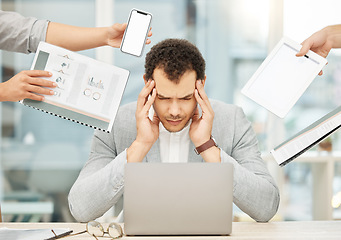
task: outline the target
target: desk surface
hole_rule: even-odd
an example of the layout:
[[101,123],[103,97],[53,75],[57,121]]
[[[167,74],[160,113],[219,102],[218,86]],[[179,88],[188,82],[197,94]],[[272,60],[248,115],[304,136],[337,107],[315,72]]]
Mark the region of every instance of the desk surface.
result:
[[[273,222],[267,223],[245,222],[233,222],[232,233],[230,236],[210,236],[166,237],[124,237],[121,239],[129,239],[148,240],[152,239],[156,240],[160,239],[165,240],[179,239],[194,240],[198,239],[199,240],[220,240],[227,239],[225,240],[242,239],[246,240],[249,239],[310,239],[321,239],[325,240],[332,239],[341,239],[341,221],[293,221],[291,222]],[[85,224],[73,223],[0,223],[0,227],[4,227],[22,229],[47,228],[71,228],[75,232],[79,232],[85,230]],[[93,240],[95,239],[86,233],[80,235],[66,238],[64,239],[77,240]],[[102,224],[105,226],[108,224]],[[102,239],[108,239],[107,237]]]

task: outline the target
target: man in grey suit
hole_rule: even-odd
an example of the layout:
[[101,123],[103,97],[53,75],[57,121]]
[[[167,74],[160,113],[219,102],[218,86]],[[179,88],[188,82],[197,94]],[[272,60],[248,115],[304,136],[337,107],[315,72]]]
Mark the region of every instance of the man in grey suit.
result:
[[123,194],[124,184],[123,177],[125,164],[131,162],[228,162],[234,165],[234,175],[233,198],[236,205],[256,221],[263,222],[269,221],[277,211],[279,203],[279,191],[264,162],[261,158],[255,133],[240,107],[208,99],[204,89],[206,79],[205,72],[205,62],[199,50],[192,44],[185,40],[175,39],[167,39],[155,45],[146,56],[144,80],[145,85],[139,95],[137,102],[123,106],[119,110],[111,133],[96,131],[93,140],[90,156],[69,194],[69,204],[71,213],[78,221],[85,222],[100,217],[117,202]]

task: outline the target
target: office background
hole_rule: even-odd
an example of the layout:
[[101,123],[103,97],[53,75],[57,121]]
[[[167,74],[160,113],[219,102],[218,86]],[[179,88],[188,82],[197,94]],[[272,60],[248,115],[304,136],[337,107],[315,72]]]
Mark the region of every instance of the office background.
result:
[[[241,106],[252,123],[259,139],[261,151],[266,154],[275,146],[341,104],[341,52],[333,49],[328,58],[329,64],[325,67],[323,76],[316,78],[285,119],[278,118],[242,95],[240,91],[267,55],[268,51],[285,35],[299,42],[325,26],[333,24],[341,24],[341,15],[335,10],[341,8],[341,2],[336,0],[256,0],[81,0],[1,0],[1,9],[18,12],[25,16],[32,16],[57,22],[85,27],[108,26],[116,22],[126,22],[131,8],[136,8],[153,13],[152,27],[153,31],[152,43],[146,47],[143,56],[139,58],[121,53],[119,49],[111,49],[107,47],[80,52],[86,55],[130,70],[131,74],[121,105],[134,101],[143,85],[144,61],[145,54],[156,43],[166,38],[185,38],[197,45],[206,60],[207,66],[207,83],[205,87],[209,97]],[[0,157],[2,180],[0,188],[3,202],[21,202],[50,203],[54,211],[47,210],[45,218],[39,220],[64,221],[74,221],[68,212],[67,195],[69,190],[88,157],[93,130],[84,126],[14,103],[0,103],[0,122],[1,126]],[[320,156],[333,157],[341,148],[340,133],[335,133],[331,138],[333,145],[333,153],[319,152],[305,162],[295,161],[281,169],[275,163],[269,163],[270,171],[279,183],[281,191],[281,203],[280,210],[274,219],[281,220],[315,220],[314,212],[313,195],[314,186],[312,166]],[[34,56],[0,51],[0,79],[5,81],[22,70],[29,69]],[[329,182],[333,190],[333,202],[328,203],[332,211],[331,219],[341,219],[341,162],[333,161],[333,176]],[[16,214],[5,215],[5,220],[22,221],[28,220],[24,207],[20,216]],[[248,219],[236,208],[236,220]],[[316,152],[319,148],[314,148],[310,152]]]

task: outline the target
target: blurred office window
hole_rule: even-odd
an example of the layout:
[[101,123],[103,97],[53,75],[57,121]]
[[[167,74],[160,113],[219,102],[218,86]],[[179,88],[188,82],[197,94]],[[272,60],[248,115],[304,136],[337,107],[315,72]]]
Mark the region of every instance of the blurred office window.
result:
[[[329,64],[323,69],[324,74],[315,78],[315,79],[284,120],[286,137],[290,137],[337,107],[341,104],[340,86],[341,78],[341,51],[337,49],[333,49],[327,57]],[[341,17],[335,10],[341,8],[341,2],[336,0],[317,1],[305,0],[300,1],[288,0],[284,0],[284,35],[301,42],[312,34],[328,25],[341,24]],[[318,181],[315,177],[312,170],[315,164],[312,159],[312,163],[293,162],[284,168],[285,176],[287,180],[286,191],[282,196],[283,200],[287,201],[286,216],[288,220],[309,220],[314,219],[312,212],[312,199],[311,195],[314,185],[314,181]],[[340,164],[335,161],[335,169],[333,185],[333,196],[341,191],[341,177]],[[334,154],[341,149],[340,132],[336,132],[331,136]],[[334,218],[340,218],[340,212],[335,207]],[[332,155],[332,153],[321,152],[320,155],[328,154]],[[318,151],[317,146],[310,151]]]
[[[267,126],[269,114],[266,110],[245,97],[239,92],[266,57],[269,49],[269,25],[274,24],[273,28],[284,28],[284,34],[300,42],[314,32],[329,24],[341,23],[340,17],[333,9],[339,9],[341,4],[336,0],[326,0],[321,7],[321,1],[313,0],[296,1],[292,0],[275,1],[269,0],[159,0],[63,0],[59,1],[47,0],[2,0],[2,10],[16,11],[24,15],[79,26],[94,26],[98,23],[108,25],[115,22],[126,22],[132,7],[147,11],[153,14],[152,24],[153,32],[152,43],[146,46],[142,57],[136,57],[124,54],[118,48],[111,51],[113,56],[107,55],[102,60],[130,70],[130,76],[121,105],[135,100],[143,85],[144,59],[146,54],[155,43],[167,38],[185,38],[197,45],[206,60],[206,68],[207,80],[205,88],[209,97],[241,106],[252,123],[260,142],[261,150],[267,153],[270,149],[266,141],[268,137]],[[50,218],[54,221],[73,221],[68,213],[66,197],[71,186],[88,157],[93,130],[84,126],[43,113],[16,103],[2,103],[0,119],[2,133],[0,159],[5,181],[3,186],[5,201],[18,199],[54,202],[55,212]],[[317,78],[284,120],[285,138],[289,137],[337,106],[341,99],[338,95],[340,83],[341,59],[337,51],[333,51],[328,59],[329,63],[323,76]],[[309,164],[293,162],[283,169],[286,179],[282,196],[284,207],[280,217],[285,220],[302,220],[311,219],[311,173]],[[1,51],[1,80],[5,81],[22,70],[29,69],[34,56]],[[269,20],[270,4],[283,3],[277,6],[285,15],[279,22],[274,23]],[[90,57],[102,59],[99,54],[100,49],[80,52]],[[335,167],[335,179],[341,175],[340,167]],[[341,183],[334,184],[336,194],[340,190]],[[303,206],[303,210],[298,215],[296,209]],[[335,142],[339,143],[339,136],[334,134]],[[113,16],[112,21],[105,19],[105,16]],[[334,144],[337,150],[341,144]]]
[[[81,168],[88,157],[93,130],[84,126],[29,108],[18,103],[4,102],[0,113],[2,132],[0,156],[4,179],[3,188],[3,200],[7,202],[18,201],[26,201],[35,202],[38,207],[48,202],[54,206],[54,213],[45,220],[58,221],[74,221],[69,213],[67,205],[67,195]],[[51,21],[80,26],[88,27],[95,26],[95,0],[89,0],[80,1],[74,0],[64,0],[58,1],[46,0],[42,1],[36,0],[3,0],[1,8],[3,10],[18,12],[25,16],[33,16],[39,19],[47,19]],[[30,69],[34,54],[24,54],[1,51],[2,55],[1,61],[2,65],[1,81],[5,81],[9,79],[20,71]],[[31,218],[25,214],[25,208],[20,216],[4,215],[5,221],[25,221]],[[95,50],[82,51],[82,54],[95,58]],[[7,207],[3,203],[3,208]]]

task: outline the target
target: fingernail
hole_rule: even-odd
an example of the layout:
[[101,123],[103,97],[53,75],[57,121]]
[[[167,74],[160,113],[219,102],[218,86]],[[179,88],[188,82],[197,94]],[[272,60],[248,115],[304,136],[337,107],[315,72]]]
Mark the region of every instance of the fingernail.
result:
[[54,91],[50,90],[50,94],[53,95],[54,93]]
[[52,76],[52,74],[53,73],[49,72],[49,76]]
[[56,87],[58,86],[57,83],[53,83],[53,86]]

